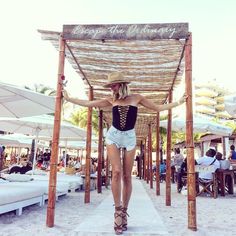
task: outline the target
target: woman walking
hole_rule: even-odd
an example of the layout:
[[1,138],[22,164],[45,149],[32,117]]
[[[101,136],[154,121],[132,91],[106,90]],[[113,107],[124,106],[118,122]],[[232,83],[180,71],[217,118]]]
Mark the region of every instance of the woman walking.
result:
[[[127,211],[132,189],[131,174],[134,161],[136,142],[135,126],[138,109],[138,105],[142,105],[147,108],[158,112],[170,109],[179,105],[185,102],[186,97],[184,96],[177,102],[161,105],[157,105],[140,94],[131,94],[128,86],[129,82],[125,81],[123,74],[119,72],[114,72],[108,75],[108,80],[104,87],[112,89],[111,90],[113,96],[98,100],[90,101],[69,97],[66,91],[64,89],[63,94],[65,100],[86,107],[97,107],[101,108],[105,107],[112,106],[112,125],[109,129],[106,135],[106,144],[107,152],[112,168],[112,178],[111,187],[115,206],[114,221],[114,229],[116,234],[118,235],[127,230]],[[120,154],[121,148],[124,148],[124,158],[122,163],[121,161]],[[123,186],[120,182],[123,181]]]

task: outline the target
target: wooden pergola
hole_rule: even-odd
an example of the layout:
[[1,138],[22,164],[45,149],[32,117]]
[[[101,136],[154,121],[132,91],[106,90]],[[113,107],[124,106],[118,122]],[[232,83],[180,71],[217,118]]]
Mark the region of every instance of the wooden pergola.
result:
[[[86,91],[90,100],[103,98],[110,95],[109,89],[102,88],[110,72],[120,71],[125,75],[125,79],[130,82],[130,90],[135,93],[140,93],[153,101],[156,105],[172,102],[173,92],[185,78],[187,99],[186,106],[186,137],[188,165],[188,227],[193,230],[197,230],[196,219],[196,206],[195,179],[193,143],[192,94],[192,37],[188,30],[188,23],[175,23],[173,24],[122,24],[100,25],[63,25],[63,32],[58,32],[39,30],[43,39],[51,42],[59,52],[59,63],[58,74],[54,132],[52,146],[52,153],[50,173],[49,201],[48,204],[47,224],[50,228],[54,225],[55,203],[56,170],[58,149],[58,142],[60,134],[61,106],[61,92],[65,77],[64,69],[65,57],[86,84]],[[136,132],[138,144],[144,144],[145,154],[145,178],[150,181],[150,185],[152,188],[152,179],[148,174],[151,167],[151,131],[156,128],[157,140],[159,140],[159,119],[160,115],[140,106],[136,126]],[[166,205],[171,206],[170,162],[171,156],[171,109],[168,114],[167,149],[167,171],[166,194]],[[90,186],[89,170],[91,146],[91,116],[92,108],[89,109],[87,135],[86,176],[85,203],[90,202],[89,190]],[[105,120],[108,126],[111,124],[111,108],[99,110],[99,164],[102,153],[102,120]],[[157,142],[157,152],[156,158],[159,171],[159,142]],[[158,180],[156,181],[157,195],[159,194],[159,185]]]

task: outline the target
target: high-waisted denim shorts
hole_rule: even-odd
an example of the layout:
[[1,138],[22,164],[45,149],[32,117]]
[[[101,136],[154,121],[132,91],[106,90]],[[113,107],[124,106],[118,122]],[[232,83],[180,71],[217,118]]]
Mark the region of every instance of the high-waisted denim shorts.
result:
[[126,131],[121,131],[112,126],[111,126],[108,131],[106,135],[106,144],[109,145],[114,144],[118,147],[116,148],[126,148],[127,151],[130,151],[135,148],[136,144],[136,138],[135,129],[133,129]]

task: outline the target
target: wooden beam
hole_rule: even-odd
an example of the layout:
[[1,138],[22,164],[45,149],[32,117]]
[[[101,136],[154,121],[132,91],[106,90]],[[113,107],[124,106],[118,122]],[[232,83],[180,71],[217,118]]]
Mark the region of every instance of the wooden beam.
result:
[[55,212],[56,190],[57,176],[58,148],[60,132],[61,113],[62,95],[62,86],[64,78],[64,74],[65,54],[65,44],[64,40],[60,37],[60,43],[59,41],[60,46],[59,53],[59,63],[58,70],[57,83],[57,87],[56,102],[55,107],[54,126],[53,130],[52,147],[52,151],[50,161],[50,167],[49,188],[48,201],[47,212],[46,225],[49,227],[53,227],[54,225]]
[[144,144],[144,152],[143,167],[143,179],[146,180],[147,171],[146,168],[146,161],[147,157],[146,150],[146,144],[147,140],[145,137]]
[[[169,89],[164,89],[150,88],[152,87],[148,88],[132,88],[132,87],[131,85],[131,90],[134,91],[150,92],[155,92],[153,91],[158,92],[169,92]],[[95,88],[92,90],[96,91],[105,91],[109,92],[111,90],[109,89],[98,87],[94,87]]]
[[147,184],[149,184],[150,176],[150,159],[149,144],[150,140],[149,139],[149,133],[148,135],[146,145],[146,180]]
[[102,192],[102,174],[101,176],[102,168],[102,164],[103,140],[103,110],[99,110],[99,117],[98,132],[99,130],[98,137],[98,158],[97,175],[97,192],[100,193]]
[[156,116],[156,195],[160,195],[160,113],[158,112]]
[[110,175],[110,170],[109,165],[110,167],[110,163],[108,155],[106,155],[106,158],[105,163],[106,161],[105,168],[106,175],[105,178],[105,185],[107,189],[109,184],[110,180],[110,177],[113,177],[111,176]]
[[116,40],[144,40],[167,39],[186,39],[188,35],[188,23],[167,23],[163,24],[118,24],[96,25],[63,25],[63,38],[67,40],[84,40],[88,39],[93,40],[100,40],[104,42],[109,39]]
[[87,81],[87,83],[91,88],[91,85],[88,79],[87,78],[87,77],[83,71],[77,59],[74,55],[71,49],[70,50],[70,46],[66,43],[67,48],[69,51],[73,59],[79,70],[82,75],[82,79]]
[[[172,123],[172,109],[168,110],[168,120],[167,135],[167,139],[166,162],[166,206],[171,206],[171,141]],[[169,95],[169,103],[173,102],[172,101],[172,92],[170,92]]]
[[[86,146],[86,157],[85,180],[85,195],[84,202],[86,203],[90,203],[90,174],[91,156],[91,150],[92,132],[92,107],[88,107],[87,127],[87,131]],[[89,100],[93,100],[93,91],[92,86],[89,91]]]
[[188,40],[186,41],[185,58],[185,81],[186,87],[185,91],[187,96],[186,109],[186,138],[187,160],[187,175],[188,195],[188,228],[194,231],[198,230],[197,229],[196,216],[196,185],[195,166],[194,151],[193,128],[193,122],[192,93],[192,36],[190,33]]
[[226,158],[227,153],[226,150],[226,145],[225,138],[223,135],[222,140],[222,144],[223,154],[222,152],[224,158],[225,156]]
[[152,135],[151,124],[149,124],[148,127],[148,144],[149,160],[149,168],[150,184],[150,188],[153,189],[153,177],[152,162]]
[[142,175],[142,170],[143,156],[143,142],[141,139],[140,144],[140,155],[138,161],[138,175],[140,180],[141,180],[143,176],[142,177],[143,173]]

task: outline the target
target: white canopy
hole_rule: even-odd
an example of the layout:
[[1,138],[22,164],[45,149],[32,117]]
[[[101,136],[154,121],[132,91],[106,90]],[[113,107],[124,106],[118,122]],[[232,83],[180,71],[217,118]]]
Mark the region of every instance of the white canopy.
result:
[[[86,147],[86,141],[60,141],[59,146],[62,147],[76,149],[83,149],[81,148],[85,149]],[[93,150],[97,150],[98,148],[98,144],[96,142],[92,141],[91,145],[91,149]]]
[[10,134],[8,135],[0,135],[0,144],[7,146],[16,147],[31,147],[32,143],[32,137],[29,137],[25,135],[19,134]]
[[[40,136],[51,137],[52,137],[54,124],[54,116],[46,115],[40,115],[42,116],[37,116],[18,118],[0,118],[0,124],[1,130],[8,132],[25,134],[32,135],[40,137]],[[61,124],[60,133],[60,137],[67,138],[75,138],[78,140],[84,140],[86,136],[86,132],[85,130],[75,126],[68,122],[62,121]]]
[[[14,133],[19,133],[32,135],[36,137],[36,150],[37,148],[37,143],[40,135],[48,137],[52,137],[54,125],[54,116],[44,115],[40,115],[42,116],[25,117],[21,118],[0,118],[0,124],[1,130]],[[74,137],[72,138],[77,138],[77,140],[84,140],[86,136],[86,131],[67,122],[63,121],[61,122],[60,133],[60,137],[67,138]],[[34,154],[34,159],[33,163],[35,163],[36,155],[36,151]],[[34,169],[34,164],[33,167]]]
[[[193,129],[194,133],[210,133],[224,136],[228,136],[232,134],[233,130],[229,127],[221,124],[219,124],[208,119],[207,118],[194,115],[193,120]],[[185,118],[179,117],[177,117],[172,119],[172,130],[176,131],[185,132],[186,130],[186,122]],[[167,127],[167,120],[164,120],[160,121],[160,127],[168,128]]]
[[0,82],[0,117],[24,117],[45,114],[54,113],[55,107],[55,97],[48,96],[29,90],[25,89],[12,85],[7,84]]

